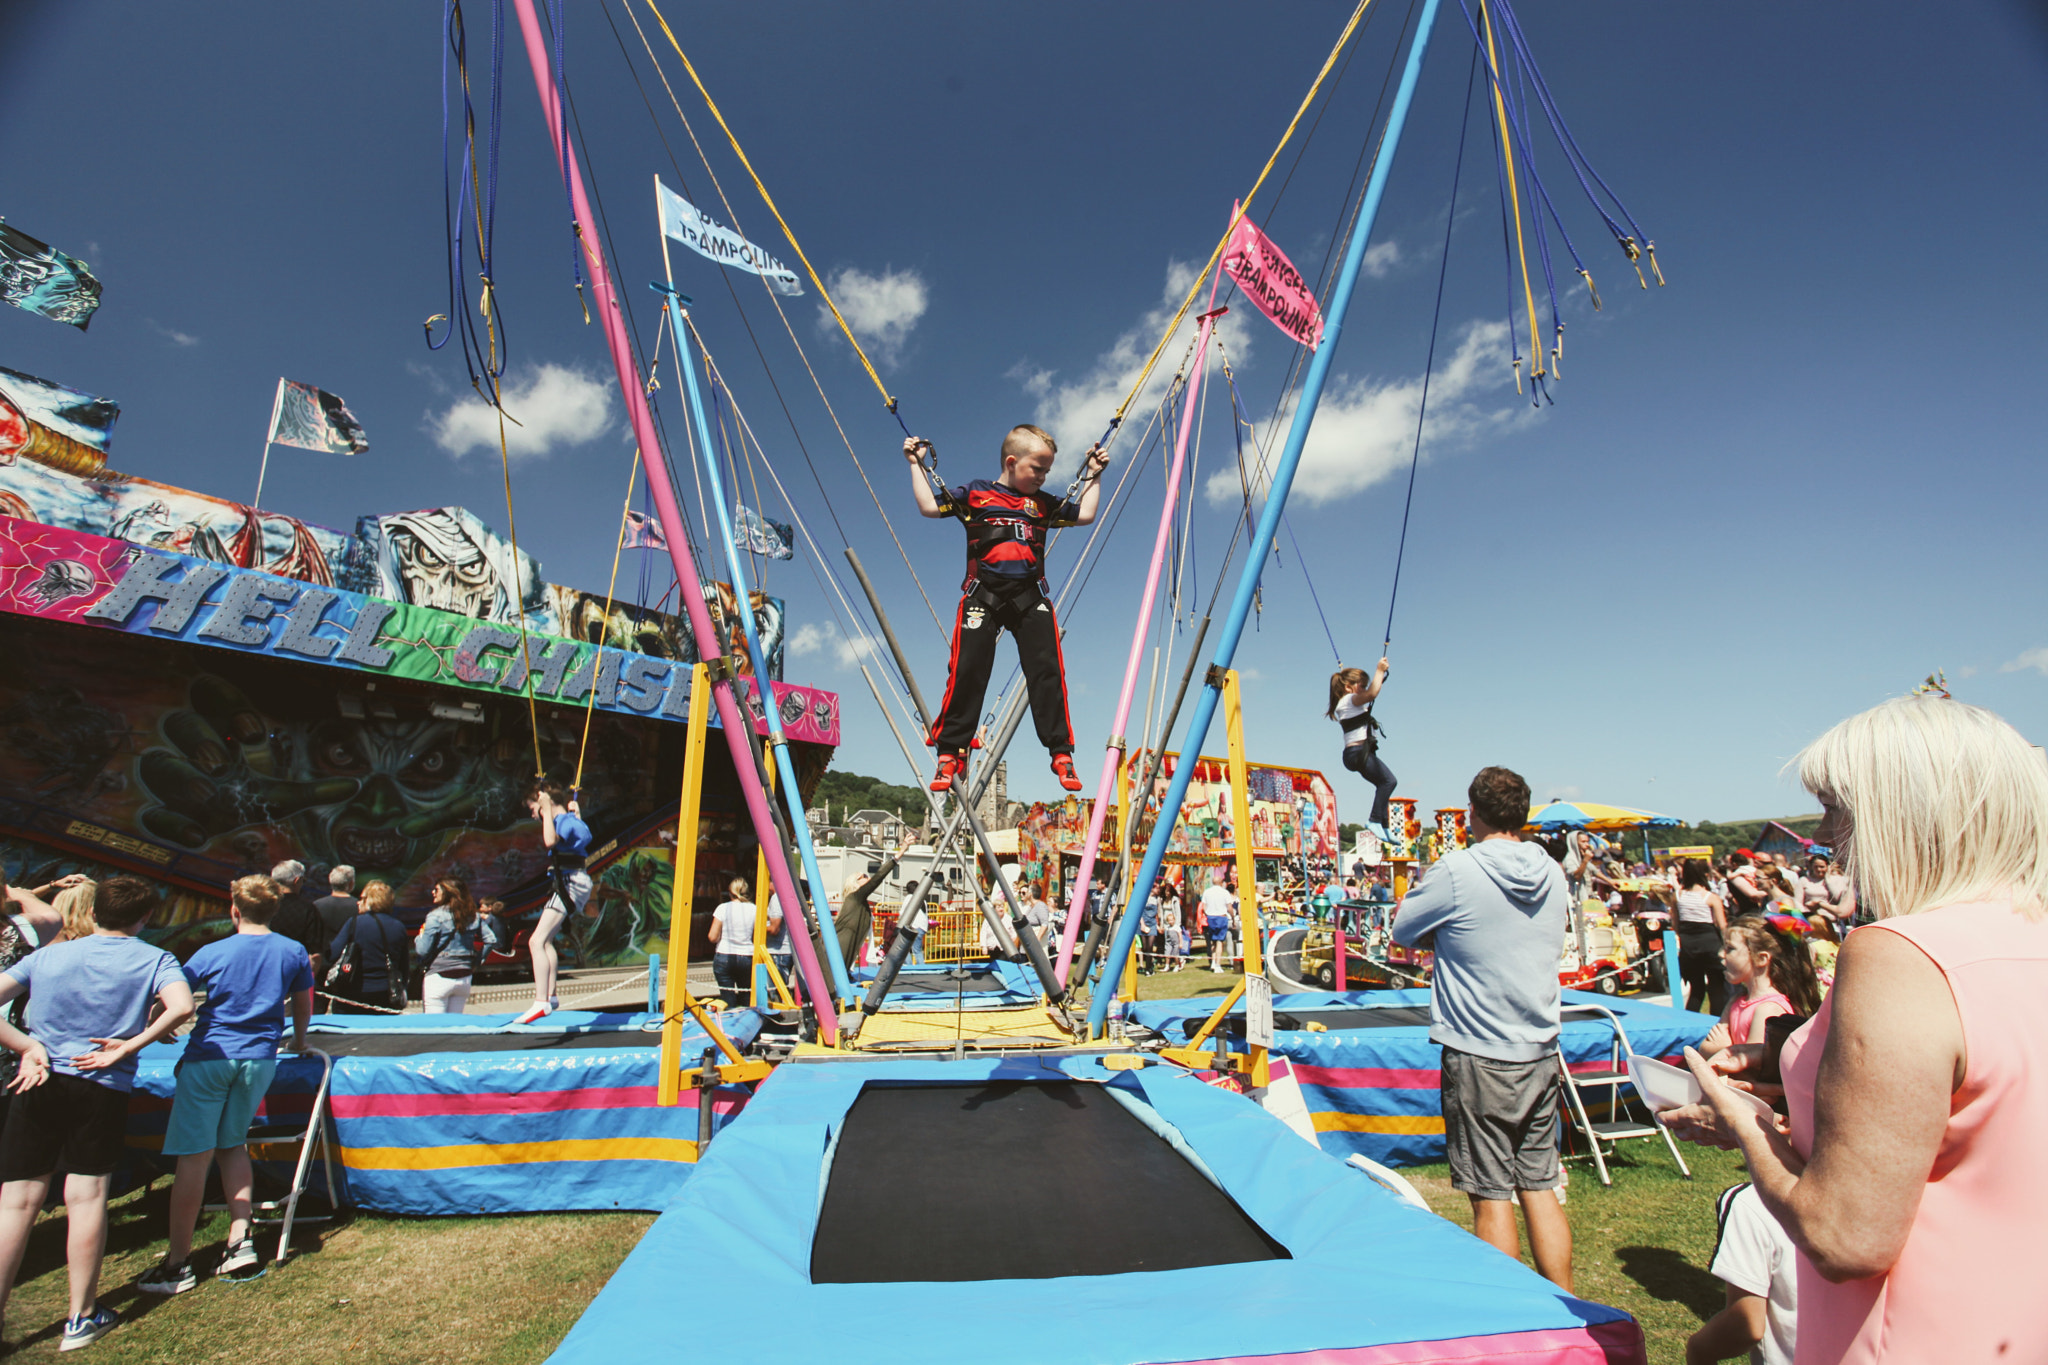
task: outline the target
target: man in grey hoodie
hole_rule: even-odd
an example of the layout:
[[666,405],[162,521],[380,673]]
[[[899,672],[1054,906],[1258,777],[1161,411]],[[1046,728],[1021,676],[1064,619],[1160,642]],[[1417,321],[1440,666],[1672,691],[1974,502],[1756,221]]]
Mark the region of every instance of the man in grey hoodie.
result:
[[1472,846],[1439,860],[1401,902],[1391,934],[1398,944],[1434,950],[1431,1040],[1442,1045],[1442,1104],[1452,1184],[1471,1199],[1476,1235],[1514,1257],[1520,1253],[1512,1202],[1518,1192],[1537,1270],[1562,1288],[1571,1291],[1572,1240],[1569,1222],[1554,1192],[1560,1181],[1556,1136],[1561,1085],[1557,1057],[1561,998],[1557,970],[1567,925],[1569,894],[1563,873],[1542,848],[1518,837],[1530,809],[1530,790],[1519,774],[1490,766],[1475,776],[1468,790]]

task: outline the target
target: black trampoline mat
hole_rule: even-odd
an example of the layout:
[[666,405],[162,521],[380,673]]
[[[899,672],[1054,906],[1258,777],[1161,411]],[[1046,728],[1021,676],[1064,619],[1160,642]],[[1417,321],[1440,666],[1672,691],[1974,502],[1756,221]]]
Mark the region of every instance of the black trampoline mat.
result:
[[[1274,1029],[1281,1031],[1305,1031],[1312,1020],[1330,1031],[1375,1028],[1427,1026],[1432,1022],[1428,1005],[1307,1009],[1292,1011],[1275,1010]],[[1227,1018],[1226,1025],[1232,1037],[1242,1038],[1245,1030],[1244,1015],[1235,1013]],[[1192,1039],[1206,1021],[1207,1016],[1185,1018],[1182,1023],[1185,1038]]]
[[876,1283],[1106,1275],[1291,1258],[1229,1198],[1100,1086],[1075,1082],[991,1082],[973,1085],[867,1085],[846,1115],[830,1172],[812,1251],[813,1283]]
[[969,994],[1007,991],[1008,987],[1001,977],[990,971],[972,971],[962,980],[957,981],[941,973],[903,973],[891,984],[890,995],[915,994],[930,994],[951,996],[957,993]]
[[343,1033],[308,1033],[308,1045],[336,1057],[395,1057],[428,1054],[637,1048],[658,1048],[661,1034],[634,1029],[555,1034],[480,1032],[417,1033],[370,1031]]

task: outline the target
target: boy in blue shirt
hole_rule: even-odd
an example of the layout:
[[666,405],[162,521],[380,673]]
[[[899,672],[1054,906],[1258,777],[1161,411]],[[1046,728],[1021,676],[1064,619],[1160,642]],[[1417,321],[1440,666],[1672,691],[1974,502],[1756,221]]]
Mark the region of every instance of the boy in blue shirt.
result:
[[217,1158],[231,1218],[226,1251],[218,1271],[223,1274],[254,1268],[258,1260],[251,1232],[252,1170],[246,1142],[250,1122],[275,1073],[285,1003],[290,1002],[294,1029],[292,1051],[303,1051],[312,1010],[313,976],[304,945],[268,927],[284,900],[285,890],[269,876],[253,875],[232,883],[230,913],[237,932],[198,949],[183,968],[186,981],[207,997],[178,1066],[175,1098],[162,1152],[177,1161],[169,1213],[168,1246],[164,1261],[138,1283],[143,1292],[176,1295],[197,1285],[189,1255],[209,1169]]
[[516,1025],[533,1023],[560,1008],[555,994],[559,960],[553,940],[571,914],[585,911],[594,887],[585,862],[592,840],[591,830],[581,817],[579,806],[562,783],[545,778],[535,781],[527,799],[528,810],[540,824],[543,844],[548,856],[551,893],[540,912],[529,939],[535,991],[535,1003],[513,1021]]
[[[59,1349],[67,1351],[92,1344],[119,1322],[114,1311],[97,1305],[97,1283],[104,1253],[109,1177],[124,1154],[127,1111],[141,1049],[172,1034],[193,1016],[193,996],[174,957],[136,937],[159,902],[153,887],[136,877],[118,876],[99,884],[95,906],[96,930],[90,936],[38,949],[0,975],[0,1005],[30,990],[28,1029],[48,1059],[48,1080],[36,1083],[41,1067],[24,1065],[25,1089],[11,1100],[0,1142],[0,1309],[15,1279],[31,1229],[59,1163],[67,1170],[64,1192],[71,1302]],[[153,1002],[164,1007],[153,1023],[148,1016]]]

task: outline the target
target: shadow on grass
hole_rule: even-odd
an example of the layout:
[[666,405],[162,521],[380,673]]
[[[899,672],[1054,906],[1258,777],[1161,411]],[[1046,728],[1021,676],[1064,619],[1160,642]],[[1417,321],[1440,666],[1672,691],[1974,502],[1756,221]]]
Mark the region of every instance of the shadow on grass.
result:
[[1693,1264],[1682,1254],[1670,1248],[1641,1246],[1618,1247],[1615,1254],[1622,1272],[1653,1298],[1687,1307],[1704,1319],[1720,1311],[1726,1301],[1723,1283],[1708,1271]]

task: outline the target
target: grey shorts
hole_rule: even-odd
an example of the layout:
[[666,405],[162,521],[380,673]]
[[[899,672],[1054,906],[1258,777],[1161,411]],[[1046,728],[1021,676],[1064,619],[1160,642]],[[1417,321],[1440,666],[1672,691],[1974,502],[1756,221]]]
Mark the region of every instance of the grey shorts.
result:
[[1549,1190],[1559,1185],[1558,1124],[1561,1079],[1556,1055],[1533,1061],[1497,1061],[1445,1047],[1442,1052],[1441,1098],[1452,1187],[1479,1199],[1508,1201],[1516,1190]]

